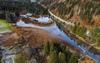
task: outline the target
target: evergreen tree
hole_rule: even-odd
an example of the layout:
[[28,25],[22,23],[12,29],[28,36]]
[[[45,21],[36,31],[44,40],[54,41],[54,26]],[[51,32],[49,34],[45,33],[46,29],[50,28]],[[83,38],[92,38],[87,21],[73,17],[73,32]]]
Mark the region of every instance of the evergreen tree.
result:
[[77,27],[77,25],[75,25],[72,30],[73,33],[76,33]]
[[50,58],[50,63],[58,63],[59,62],[58,59],[59,59],[56,51],[55,50],[51,53]]
[[80,22],[78,22],[78,27],[80,24]]
[[78,54],[76,52],[72,54],[70,58],[68,63],[78,63]]
[[60,43],[60,51],[58,52],[62,51],[62,52],[66,49],[66,45],[65,45],[62,43]]
[[66,56],[66,60],[68,63],[69,57],[70,59],[70,54],[69,47],[67,47],[64,51],[64,52]]
[[81,29],[81,28],[82,27],[78,26],[76,32],[76,34],[80,35],[79,34],[79,33]]
[[19,17],[19,15],[18,11],[14,14],[18,17]]
[[66,55],[63,53],[62,53],[59,59],[59,63],[66,63]]
[[47,54],[49,54],[49,42],[47,42],[44,46],[44,52]]
[[51,42],[50,47],[50,56],[51,54],[54,50],[54,42]]

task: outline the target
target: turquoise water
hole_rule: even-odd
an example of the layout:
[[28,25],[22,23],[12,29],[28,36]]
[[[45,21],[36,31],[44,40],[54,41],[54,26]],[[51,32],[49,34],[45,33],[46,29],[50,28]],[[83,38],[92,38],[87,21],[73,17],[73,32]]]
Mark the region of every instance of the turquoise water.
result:
[[32,16],[32,14],[28,13],[25,15]]

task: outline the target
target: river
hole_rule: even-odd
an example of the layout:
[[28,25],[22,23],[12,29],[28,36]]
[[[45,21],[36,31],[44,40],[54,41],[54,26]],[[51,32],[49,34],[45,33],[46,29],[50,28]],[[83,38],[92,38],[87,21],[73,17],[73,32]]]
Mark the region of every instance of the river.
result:
[[[59,37],[67,42],[78,49],[84,53],[85,53],[86,49],[87,48],[82,45],[78,45],[77,42],[76,42],[73,40],[67,35],[62,31],[64,30],[61,31],[58,27],[56,23],[54,26],[50,27],[42,27],[31,24],[27,24],[25,23],[21,20],[15,24],[17,24],[17,26],[30,27],[42,28],[43,29],[50,32],[51,33]],[[94,56],[94,53],[88,52],[86,56],[87,56],[99,63],[100,63],[100,55],[96,55],[96,53]],[[48,20],[50,19],[52,18],[48,18]],[[47,21],[47,16],[46,19]],[[45,20],[44,17],[43,19]]]

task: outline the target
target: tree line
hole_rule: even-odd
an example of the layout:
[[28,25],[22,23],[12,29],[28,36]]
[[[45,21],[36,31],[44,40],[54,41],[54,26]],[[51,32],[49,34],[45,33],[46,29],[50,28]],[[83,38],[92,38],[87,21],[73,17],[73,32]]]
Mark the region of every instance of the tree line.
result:
[[4,11],[17,12],[25,11],[28,12],[40,15],[41,14],[48,14],[48,10],[40,5],[40,4],[32,2],[32,4],[30,1],[30,3],[16,2],[5,2],[4,4],[0,4],[0,11]]

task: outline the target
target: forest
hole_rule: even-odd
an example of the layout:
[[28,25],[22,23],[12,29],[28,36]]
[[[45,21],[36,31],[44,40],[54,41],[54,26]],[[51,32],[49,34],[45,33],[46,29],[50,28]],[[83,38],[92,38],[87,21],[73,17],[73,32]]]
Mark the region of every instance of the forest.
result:
[[76,52],[72,53],[70,52],[69,47],[65,47],[67,46],[62,43],[52,42],[51,43],[47,42],[44,46],[44,50],[45,54],[50,56],[50,61],[48,62],[53,63],[78,63],[78,54]]
[[0,7],[0,11],[6,11],[17,12],[18,11],[19,12],[24,11],[36,14],[40,15],[38,14],[48,14],[48,13],[47,9],[46,9],[40,5],[36,3],[32,2],[33,3],[29,3],[17,2],[8,2],[2,3],[1,1]]
[[80,17],[76,19],[80,19],[80,22],[84,25],[88,25],[98,27],[99,25],[100,24],[98,19],[96,18],[99,18],[100,12],[100,5],[99,0],[94,1],[94,0],[91,1],[87,0],[82,1],[84,0],[66,0],[64,1],[59,2],[55,1],[57,2],[53,1],[54,2],[50,4],[52,5],[48,8],[52,11],[53,11],[53,13],[59,16],[63,19],[65,20],[74,19],[71,17],[75,17],[79,16]]

